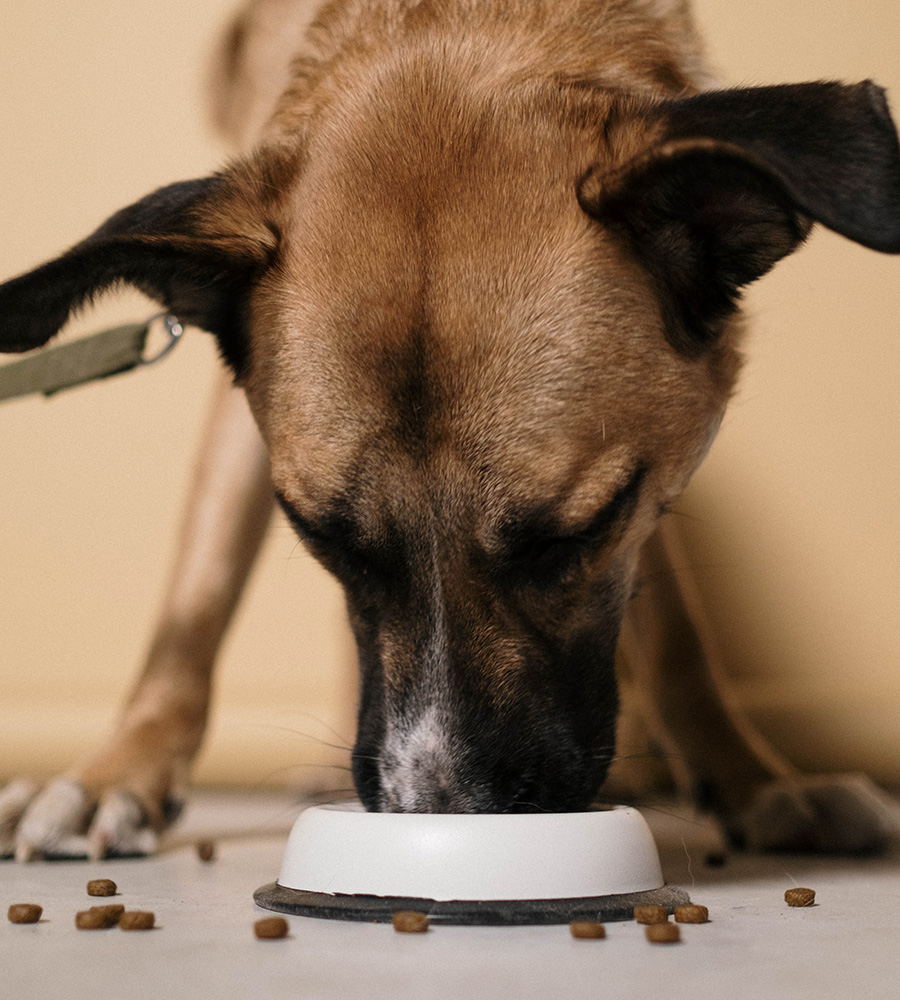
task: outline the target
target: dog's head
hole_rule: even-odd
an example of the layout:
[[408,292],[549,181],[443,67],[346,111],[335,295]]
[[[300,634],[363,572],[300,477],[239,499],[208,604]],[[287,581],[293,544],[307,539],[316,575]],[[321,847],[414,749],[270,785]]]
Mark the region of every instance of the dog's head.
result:
[[0,349],[25,350],[47,342],[76,306],[115,281],[133,282],[185,320],[213,332],[246,392],[269,449],[277,498],[302,537],[344,586],[359,651],[363,687],[354,768],[359,794],[370,809],[413,811],[490,811],[583,809],[598,790],[613,752],[616,699],[613,659],[621,618],[633,589],[638,550],[704,455],[722,416],[737,370],[738,291],[799,245],[814,219],[876,250],[900,251],[900,156],[883,95],[874,85],[811,84],[716,93],[665,103],[641,103],[583,89],[523,89],[501,102],[434,86],[378,91],[317,106],[292,142],[282,140],[210,179],[171,186],[124,210],[66,255],[0,288]]

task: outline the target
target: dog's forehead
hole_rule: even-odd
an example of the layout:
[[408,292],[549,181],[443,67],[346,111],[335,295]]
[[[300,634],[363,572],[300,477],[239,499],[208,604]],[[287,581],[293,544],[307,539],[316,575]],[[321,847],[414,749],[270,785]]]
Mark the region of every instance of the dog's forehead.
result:
[[579,208],[576,183],[597,155],[598,143],[552,115],[534,115],[524,130],[522,109],[505,107],[464,115],[456,128],[422,118],[415,130],[397,109],[374,130],[371,120],[328,122],[311,142],[307,164],[283,221],[280,266],[253,298],[252,372],[246,386],[268,440],[277,486],[316,503],[345,492],[350,482],[383,482],[391,468],[438,466],[472,490],[503,496],[557,493],[579,468],[605,469],[613,482],[631,460],[622,453],[667,448],[652,439],[671,432],[672,419],[659,420],[661,392],[681,401],[682,437],[703,437],[711,382],[705,365],[686,362],[667,345],[650,279],[622,245]]
[[601,271],[576,280],[569,263],[529,258],[512,283],[483,265],[448,264],[448,274],[435,262],[434,286],[427,295],[409,277],[415,267],[402,259],[380,271],[363,255],[368,275],[345,299],[311,296],[279,318],[282,338],[265,379],[269,442],[276,485],[315,507],[348,493],[377,498],[410,490],[411,479],[427,477],[431,494],[496,513],[556,497],[569,497],[568,516],[577,524],[642,461],[694,467],[691,452],[701,448],[717,415],[716,393],[706,366],[681,359],[665,341],[653,294],[612,254]]

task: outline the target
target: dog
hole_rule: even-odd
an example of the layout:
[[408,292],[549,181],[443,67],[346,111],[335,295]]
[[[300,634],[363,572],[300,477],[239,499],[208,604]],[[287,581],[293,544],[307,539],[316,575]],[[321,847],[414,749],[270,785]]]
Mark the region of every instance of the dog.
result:
[[110,742],[43,789],[19,780],[0,793],[0,826],[15,857],[147,853],[177,813],[205,725],[215,653],[277,500],[302,540],[343,585],[359,658],[360,700],[352,769],[358,796],[369,810],[416,812],[570,811],[587,809],[601,792],[614,755],[620,686],[634,692],[681,785],[716,814],[732,843],[755,849],[871,851],[895,834],[883,800],[863,778],[805,778],[774,753],[721,695],[702,612],[666,515],[709,449],[739,374],[742,331],[740,292],[800,246],[815,222],[879,252],[900,253],[900,150],[884,93],[875,84],[816,83],[717,90],[685,0],[255,0],[242,9],[223,44],[216,87],[216,117],[241,154],[214,176],[170,185],[123,209],[64,255],[0,286],[0,351],[29,351],[48,343],[73,311],[118,282],[135,285],[179,319],[215,336],[226,367],[185,521],[178,566],[145,668]]

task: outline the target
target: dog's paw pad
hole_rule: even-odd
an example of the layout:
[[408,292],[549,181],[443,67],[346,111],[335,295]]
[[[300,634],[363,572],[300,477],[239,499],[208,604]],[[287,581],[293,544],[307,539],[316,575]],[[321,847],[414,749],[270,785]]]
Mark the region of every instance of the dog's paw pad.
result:
[[796,851],[843,854],[876,853],[900,842],[900,807],[863,775],[832,775],[800,778],[771,783],[761,790],[741,819],[747,845],[750,849],[766,851]]

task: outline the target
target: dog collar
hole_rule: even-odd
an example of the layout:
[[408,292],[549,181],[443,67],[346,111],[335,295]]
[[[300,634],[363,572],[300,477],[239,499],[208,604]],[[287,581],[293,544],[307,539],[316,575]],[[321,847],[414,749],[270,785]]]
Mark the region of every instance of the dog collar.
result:
[[[183,325],[174,315],[156,314],[144,323],[128,324],[105,330],[73,342],[43,349],[26,358],[0,366],[0,401],[38,393],[48,397],[60,391],[126,372],[138,367],[154,364],[166,356],[178,343],[183,333]],[[159,320],[163,323],[168,340],[152,357],[144,357],[148,338]]]

